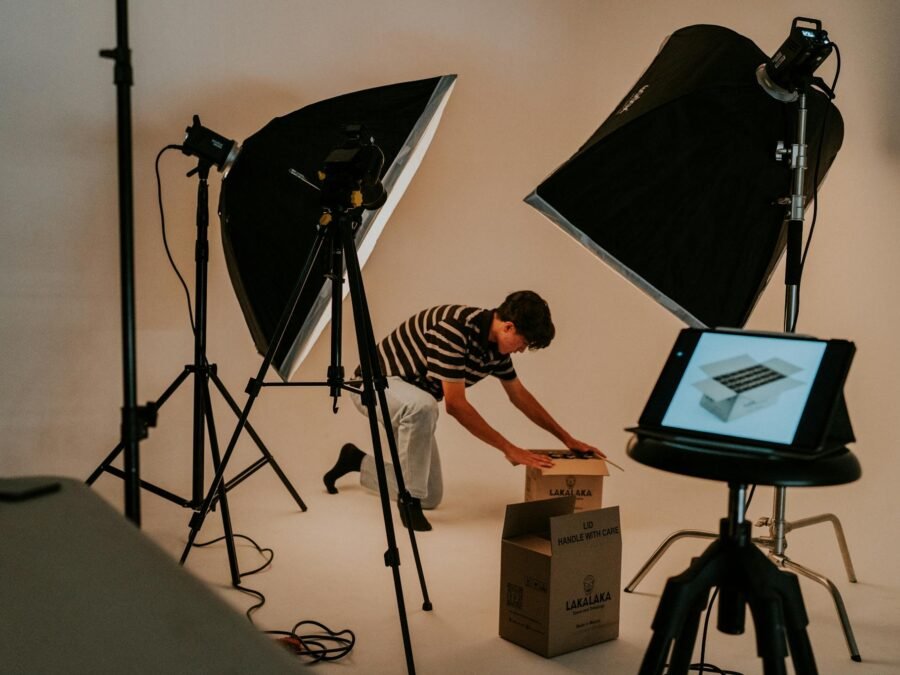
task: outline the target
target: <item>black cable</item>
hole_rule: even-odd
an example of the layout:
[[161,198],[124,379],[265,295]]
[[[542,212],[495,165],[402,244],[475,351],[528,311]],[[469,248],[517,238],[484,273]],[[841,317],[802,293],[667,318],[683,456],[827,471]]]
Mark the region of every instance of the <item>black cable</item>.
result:
[[166,254],[172,268],[175,272],[184,290],[187,302],[190,324],[192,329],[192,333],[196,333],[190,291],[171,254],[167,239],[164,211],[162,198],[161,181],[159,167],[159,163],[162,156],[167,150],[184,150],[181,145],[170,144],[164,147],[156,156],[155,169],[157,184],[157,193],[161,224],[163,242]]
[[[821,159],[823,152],[823,147],[825,131],[827,127],[828,117],[832,106],[827,102],[818,144],[818,149],[814,173],[813,196],[813,215],[809,233],[800,263],[801,277],[801,284],[803,269],[811,243],[817,219],[818,211],[818,201],[817,197]],[[832,95],[834,95],[841,68],[841,58],[839,49],[836,43],[832,43],[837,59],[836,72],[831,87],[830,87]]]
[[[268,552],[268,557],[264,563],[255,569],[245,572],[239,573],[239,579],[255,574],[265,569],[270,566],[274,558],[274,551],[270,548],[262,548],[253,539],[248,536],[240,534],[233,534],[233,539],[243,539],[251,543],[265,559]],[[242,592],[257,598],[260,601],[247,609],[245,613],[248,619],[252,624],[252,613],[264,605],[266,601],[264,594],[257,590],[238,584],[233,587]],[[204,542],[194,544],[195,547],[206,547],[224,540],[226,538],[224,535],[215,539]]]
[[[272,630],[263,632],[268,634],[285,636],[281,641],[292,649],[296,655],[311,659],[312,663],[323,661],[336,661],[348,655],[355,645],[355,634],[349,629],[334,631],[319,622],[310,620],[305,620],[297,623],[290,631]],[[297,632],[299,627],[308,624],[318,627],[323,632],[302,634]]]
[[[262,631],[266,634],[283,636],[279,641],[292,650],[295,655],[309,659],[314,663],[322,661],[336,661],[348,655],[355,646],[355,634],[349,629],[334,631],[323,624],[313,620],[302,620],[295,624],[290,631],[278,630]],[[233,538],[243,539],[251,543],[266,560],[263,564],[252,570],[240,573],[239,578],[255,574],[270,566],[274,558],[274,551],[270,548],[263,548],[249,536],[234,533]],[[245,613],[249,621],[253,624],[252,613],[264,605],[266,601],[264,594],[257,590],[239,584],[232,587],[242,592],[258,598],[259,602],[247,609]],[[322,632],[300,634],[296,631],[303,625],[312,625],[318,627]],[[193,544],[198,547],[206,547],[224,540],[224,535],[209,541]]]

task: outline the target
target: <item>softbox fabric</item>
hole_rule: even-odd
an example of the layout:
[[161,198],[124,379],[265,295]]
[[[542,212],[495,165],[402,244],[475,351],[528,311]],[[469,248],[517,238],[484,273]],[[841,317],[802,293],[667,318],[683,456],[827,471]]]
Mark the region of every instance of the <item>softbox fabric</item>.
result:
[[[795,142],[796,106],[775,101],[756,83],[755,70],[768,57],[748,39],[720,26],[700,25],[680,29],[665,41],[656,58],[613,112],[576,154],[544,181],[526,200],[569,234],[689,325],[743,327],[784,249],[786,208],[779,200],[791,195],[791,163],[775,161],[777,142]],[[805,190],[808,199],[812,196],[816,163],[821,153],[820,183],[842,143],[843,125],[839,112],[819,91],[811,91],[808,97],[808,167]]]
[[[314,103],[271,122],[244,142],[240,154],[222,184],[219,207],[225,256],[231,280],[258,351],[263,355],[268,349],[278,323],[316,239],[317,225],[322,209],[319,191],[305,181],[316,182],[316,177],[330,151],[346,143],[345,125],[360,123],[386,156],[381,179],[389,198],[378,211],[364,211],[355,241],[361,265],[365,263],[377,238],[427,149],[457,76],[446,76],[373,88]],[[326,251],[312,268],[311,274],[272,361],[282,379],[289,380],[329,320],[331,284],[325,280],[331,262]]]

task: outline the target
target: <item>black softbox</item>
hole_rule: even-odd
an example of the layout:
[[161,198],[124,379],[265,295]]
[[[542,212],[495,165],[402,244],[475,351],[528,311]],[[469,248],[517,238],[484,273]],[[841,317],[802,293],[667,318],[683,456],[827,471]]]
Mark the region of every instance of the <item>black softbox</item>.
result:
[[[743,327],[784,249],[786,208],[780,201],[791,194],[790,162],[776,162],[776,144],[795,140],[796,106],[775,101],[756,83],[755,71],[767,56],[748,39],[720,26],[700,25],[680,29],[666,40],[655,59],[614,111],[576,154],[537,187],[525,200],[689,325]],[[839,112],[819,91],[811,91],[808,97],[808,165],[805,194],[812,197],[816,162],[821,182],[842,143],[843,125]]]
[[[426,152],[457,76],[446,76],[367,89],[318,102],[272,121],[245,141],[239,155],[222,183],[219,209],[225,257],[231,280],[258,351],[264,354],[316,239],[316,229],[322,210],[320,192],[315,188],[317,174],[330,152],[347,142],[346,125],[361,125],[385,154],[381,180],[387,193],[387,201],[378,211],[365,211],[355,236],[360,264],[364,264],[385,224]],[[282,379],[289,379],[329,321],[331,284],[325,278],[331,260],[320,255],[272,362]]]

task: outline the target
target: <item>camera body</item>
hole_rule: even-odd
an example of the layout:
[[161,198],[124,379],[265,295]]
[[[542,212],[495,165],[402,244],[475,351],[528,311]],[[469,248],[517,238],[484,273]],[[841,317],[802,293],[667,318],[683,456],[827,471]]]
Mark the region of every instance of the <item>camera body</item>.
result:
[[[330,208],[356,208],[360,206],[372,210],[380,208],[385,202],[387,196],[380,179],[384,161],[384,154],[371,137],[367,137],[361,124],[350,124],[343,127],[348,139],[343,145],[334,149],[326,156],[319,177],[322,182],[322,196],[323,206]],[[354,193],[360,194],[354,198]]]

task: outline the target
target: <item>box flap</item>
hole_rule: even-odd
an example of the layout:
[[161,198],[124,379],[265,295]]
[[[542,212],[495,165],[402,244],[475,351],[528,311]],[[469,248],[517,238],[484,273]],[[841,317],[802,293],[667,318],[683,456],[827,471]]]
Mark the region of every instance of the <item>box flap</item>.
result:
[[549,530],[549,519],[566,514],[571,514],[574,508],[575,496],[568,496],[551,499],[520,503],[507,505],[503,531],[503,539],[515,537],[526,534],[545,532]]
[[584,475],[609,476],[608,466],[604,460],[588,455],[581,455],[572,451],[558,450],[532,450],[534,452],[550,455],[554,462],[554,467],[540,469],[529,467],[530,470],[545,476],[572,475]]
[[604,508],[554,517],[550,519],[551,545],[554,558],[560,552],[581,548],[585,545],[600,544],[609,536],[620,537],[620,529],[619,506],[613,506]]

